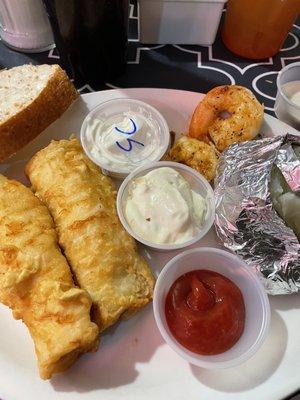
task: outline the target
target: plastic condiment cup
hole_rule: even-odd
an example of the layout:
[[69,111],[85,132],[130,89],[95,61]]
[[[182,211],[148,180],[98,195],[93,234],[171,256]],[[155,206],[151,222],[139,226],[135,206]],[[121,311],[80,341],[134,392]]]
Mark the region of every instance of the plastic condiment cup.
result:
[[[139,100],[128,98],[120,98],[107,101],[100,104],[90,111],[83,122],[80,133],[81,143],[86,154],[93,162],[102,168],[103,173],[118,179],[124,179],[131,171],[140,166],[150,162],[159,161],[169,149],[170,141],[170,132],[167,123],[165,119],[158,110],[146,103]],[[134,161],[134,165],[130,165],[128,169],[123,166],[112,165],[110,161],[101,161],[91,153],[91,144],[87,134],[89,121],[95,119],[105,120],[112,117],[127,112],[131,112],[139,114],[148,119],[155,128],[157,141],[155,144],[155,154],[151,154],[148,158],[141,157],[138,162]],[[131,149],[135,146],[135,149],[145,149],[145,147],[139,146],[133,143],[134,135],[124,133],[124,138],[128,140],[127,150],[123,154],[130,163],[133,158]],[[120,154],[122,153],[122,149],[119,148]],[[117,138],[116,143],[117,146]]]
[[[169,346],[183,358],[192,364],[201,367],[209,369],[220,369],[233,367],[243,363],[255,354],[263,343],[267,335],[270,321],[270,307],[268,297],[264,288],[259,279],[246,263],[236,255],[220,249],[204,247],[190,249],[178,255],[169,261],[163,269],[159,276],[155,286],[153,304],[154,314],[156,322],[161,334]],[[167,325],[165,314],[165,303],[167,294],[171,286],[177,278],[188,272],[200,269],[204,269],[218,272],[231,280],[238,286],[242,293],[245,305],[245,326],[243,334],[234,346],[225,352],[217,355],[206,356],[197,354],[188,350],[179,343],[172,334]]]
[[300,130],[300,105],[295,103],[287,96],[286,89],[286,85],[290,85],[290,89],[295,88],[296,91],[300,92],[300,62],[298,62],[289,64],[282,69],[279,73],[277,79],[277,90],[278,88],[274,109],[275,113],[278,119],[279,119],[294,127],[296,129]]
[[[137,240],[150,248],[161,251],[169,251],[184,248],[189,246],[200,240],[209,230],[213,224],[215,216],[215,203],[214,194],[212,188],[208,182],[203,176],[193,169],[185,165],[179,163],[168,161],[160,161],[162,162],[151,163],[136,169],[124,180],[119,189],[117,197],[117,210],[120,220],[127,232]],[[192,190],[201,195],[206,201],[206,211],[203,223],[197,234],[190,240],[182,243],[172,244],[160,244],[149,241],[137,234],[130,226],[125,216],[125,206],[128,195],[129,186],[133,180],[144,175],[153,170],[162,167],[169,167],[180,173],[189,183]]]

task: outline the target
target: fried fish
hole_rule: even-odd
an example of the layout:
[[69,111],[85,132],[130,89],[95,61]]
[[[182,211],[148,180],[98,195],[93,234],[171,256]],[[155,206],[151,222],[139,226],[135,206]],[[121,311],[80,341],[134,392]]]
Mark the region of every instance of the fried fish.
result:
[[0,175],[0,302],[11,308],[16,319],[22,319],[28,328],[34,342],[41,378],[48,379],[54,374],[66,369],[83,353],[97,349],[99,332],[97,325],[91,322],[90,317],[91,299],[87,293],[74,285],[71,272],[68,263],[58,247],[57,238],[52,219],[47,209],[35,195],[26,187],[20,183]]
[[79,286],[89,293],[93,302],[93,318],[102,331],[117,321],[120,316],[129,317],[152,299],[154,280],[153,276],[145,260],[138,254],[135,241],[123,228],[118,218],[115,207],[116,191],[112,180],[102,174],[100,169],[87,157],[77,139],[54,141],[35,155],[27,165],[26,173],[32,183],[32,189],[48,208],[54,220],[60,243],[68,260]]

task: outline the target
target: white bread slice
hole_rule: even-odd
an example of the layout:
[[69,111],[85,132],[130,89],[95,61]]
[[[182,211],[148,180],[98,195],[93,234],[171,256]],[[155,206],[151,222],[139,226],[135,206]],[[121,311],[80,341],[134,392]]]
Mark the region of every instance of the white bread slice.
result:
[[41,133],[44,129],[61,116],[64,112],[78,96],[76,89],[64,71],[59,65],[25,65],[6,70],[0,71],[0,163],[16,152]]

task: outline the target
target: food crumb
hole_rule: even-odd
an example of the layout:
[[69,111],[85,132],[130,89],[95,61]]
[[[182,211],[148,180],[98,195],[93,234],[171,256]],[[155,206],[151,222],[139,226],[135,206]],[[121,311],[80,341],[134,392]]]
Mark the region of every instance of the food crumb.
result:
[[173,146],[175,142],[176,133],[174,131],[170,131],[170,148],[173,147]]

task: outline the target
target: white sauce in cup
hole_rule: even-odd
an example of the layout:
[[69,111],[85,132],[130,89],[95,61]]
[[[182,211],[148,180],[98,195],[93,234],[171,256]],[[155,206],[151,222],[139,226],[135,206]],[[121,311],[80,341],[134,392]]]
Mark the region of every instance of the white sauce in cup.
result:
[[205,216],[207,208],[205,199],[199,194],[192,190],[188,182],[180,173],[169,167],[161,167],[133,180],[128,187],[128,194],[124,210],[125,217],[131,229],[144,239],[158,244],[167,243],[177,244],[186,242],[196,236],[202,226]]
[[106,172],[111,175],[119,178],[123,178],[136,168],[146,163],[160,160],[168,149],[170,138],[169,130],[165,120],[157,110],[145,103],[131,99],[117,99],[101,104],[89,113],[84,122],[81,131],[81,139],[84,149],[89,157]]

